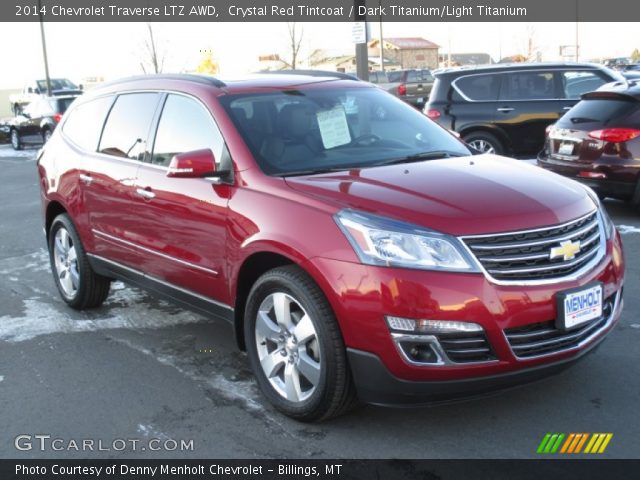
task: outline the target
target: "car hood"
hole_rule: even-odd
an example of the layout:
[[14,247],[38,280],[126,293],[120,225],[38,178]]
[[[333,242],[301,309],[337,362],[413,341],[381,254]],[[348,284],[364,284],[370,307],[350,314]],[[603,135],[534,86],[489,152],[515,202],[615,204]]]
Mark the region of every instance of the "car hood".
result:
[[580,184],[522,161],[490,155],[425,161],[416,163],[366,168],[340,172],[287,178],[286,182],[292,189],[340,208],[350,208],[386,216],[454,235],[482,234],[534,228],[562,223],[576,218],[593,210],[594,204]]

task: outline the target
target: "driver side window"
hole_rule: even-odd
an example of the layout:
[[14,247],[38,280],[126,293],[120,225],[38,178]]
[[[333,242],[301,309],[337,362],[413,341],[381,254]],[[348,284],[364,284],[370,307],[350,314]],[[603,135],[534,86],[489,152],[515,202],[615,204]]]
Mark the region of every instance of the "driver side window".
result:
[[208,149],[212,151],[217,164],[219,167],[224,146],[224,142],[221,134],[210,114],[200,103],[191,98],[180,95],[170,94],[166,99],[158,126],[151,161],[155,165],[168,166],[174,155],[196,150]]

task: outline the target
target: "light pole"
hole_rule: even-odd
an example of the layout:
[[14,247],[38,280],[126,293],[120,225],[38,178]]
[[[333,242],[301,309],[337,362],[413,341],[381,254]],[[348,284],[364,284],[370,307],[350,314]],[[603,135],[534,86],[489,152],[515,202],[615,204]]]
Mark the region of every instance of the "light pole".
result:
[[356,70],[357,76],[360,80],[368,81],[369,77],[368,72],[368,48],[366,30],[367,32],[366,18],[366,14],[362,15],[359,14],[360,6],[366,6],[366,0],[354,0],[355,17],[355,21],[364,23],[365,33],[365,42],[356,44],[355,50],[356,56]]
[[52,94],[50,77],[49,72],[47,52],[43,21],[41,0],[37,0],[38,6],[40,24],[40,28],[42,45],[44,62],[45,70],[46,81],[47,91],[47,96],[51,96]]
[[380,16],[379,23],[379,30],[380,52],[380,63],[381,71],[385,73],[384,58],[384,49],[383,30],[383,26],[381,2],[383,0],[379,0],[379,12]]

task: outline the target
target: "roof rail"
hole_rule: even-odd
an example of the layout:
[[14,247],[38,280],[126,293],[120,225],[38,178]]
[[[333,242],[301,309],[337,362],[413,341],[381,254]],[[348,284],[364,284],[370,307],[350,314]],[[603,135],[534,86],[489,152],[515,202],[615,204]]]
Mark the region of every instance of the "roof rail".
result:
[[211,76],[191,74],[148,74],[146,75],[140,75],[127,77],[106,82],[100,84],[100,87],[116,85],[118,84],[131,82],[157,79],[162,80],[176,80],[187,81],[222,88],[226,86],[224,82],[216,78]]
[[329,71],[321,70],[299,69],[290,69],[286,70],[275,70],[258,72],[261,74],[282,74],[299,75],[317,77],[332,77],[342,79],[352,80],[359,81],[359,79],[354,75],[342,72]]

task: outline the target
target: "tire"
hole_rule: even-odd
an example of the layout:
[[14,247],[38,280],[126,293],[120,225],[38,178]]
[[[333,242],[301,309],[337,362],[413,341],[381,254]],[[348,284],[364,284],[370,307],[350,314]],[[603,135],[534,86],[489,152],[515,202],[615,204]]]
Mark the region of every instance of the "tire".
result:
[[483,153],[501,155],[504,153],[505,149],[501,141],[491,133],[480,131],[476,131],[463,135],[463,140],[476,151]]
[[[323,293],[311,278],[298,266],[287,266],[273,269],[259,278],[250,291],[246,305],[244,323],[245,339],[250,363],[260,389],[277,410],[294,419],[305,422],[322,421],[345,413],[358,405],[347,359],[345,346],[334,314]],[[275,312],[277,306],[285,306],[278,317]]]
[[49,128],[45,128],[42,135],[43,139],[43,144],[46,144],[49,140],[51,138],[52,134],[51,130]]
[[23,146],[22,140],[18,131],[15,128],[10,130],[10,136],[11,144],[14,150],[19,151],[17,150],[22,150]]
[[50,264],[56,285],[63,300],[71,307],[77,310],[83,310],[100,306],[108,296],[111,280],[95,273],[92,269],[75,227],[67,214],[61,214],[55,218],[49,231],[48,241]]

